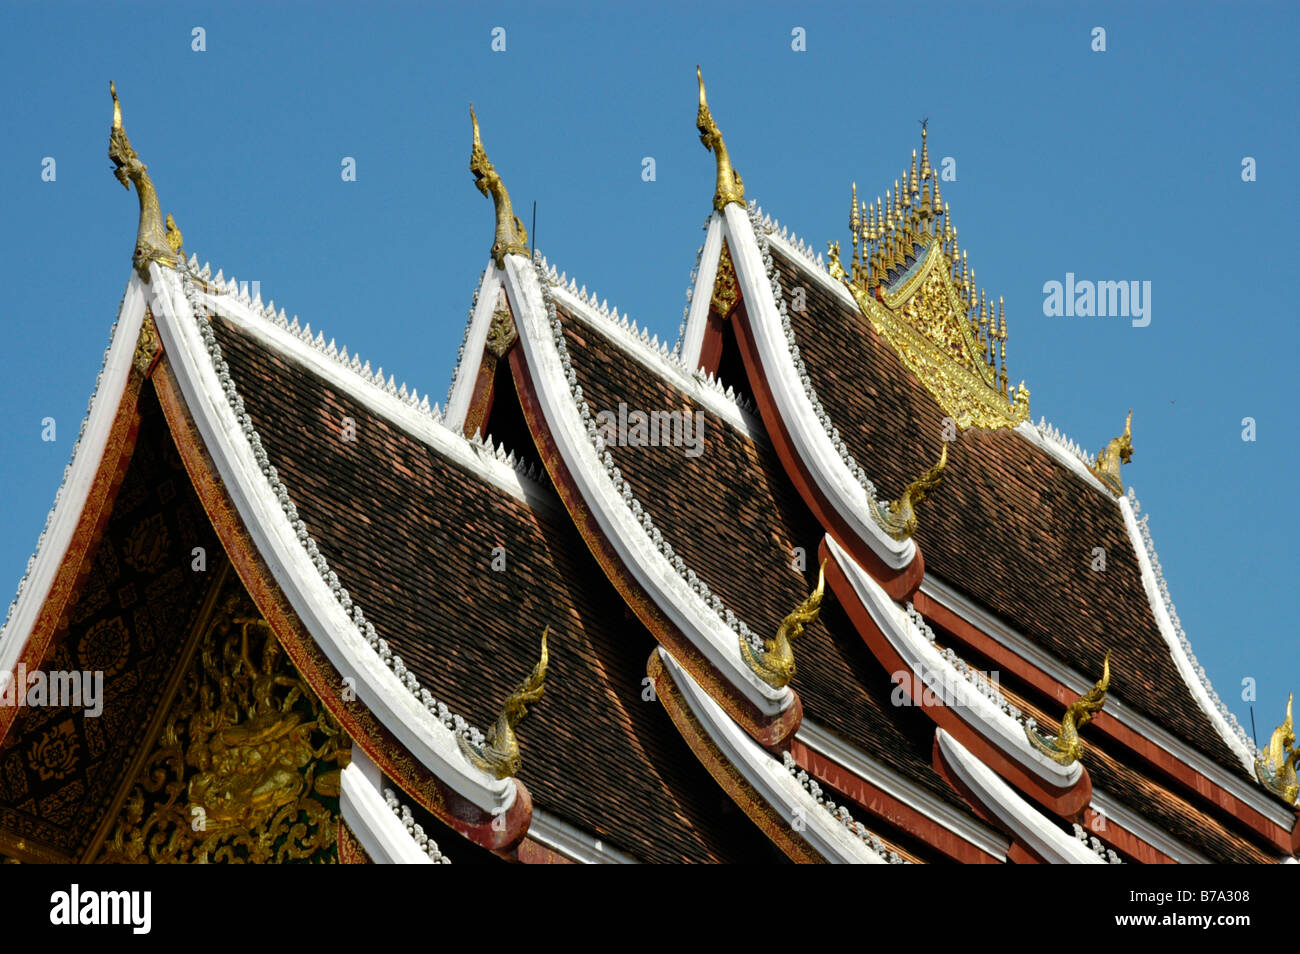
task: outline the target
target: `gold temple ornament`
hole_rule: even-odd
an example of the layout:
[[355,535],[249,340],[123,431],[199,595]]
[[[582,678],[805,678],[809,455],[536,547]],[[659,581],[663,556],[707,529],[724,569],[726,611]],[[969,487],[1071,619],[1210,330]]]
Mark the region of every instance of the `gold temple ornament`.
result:
[[783,620],[773,638],[764,640],[764,653],[758,654],[744,635],[739,636],[740,650],[743,658],[752,671],[773,688],[782,688],[788,685],[797,673],[791,642],[803,633],[805,626],[817,619],[824,593],[824,577],[825,559],[820,565],[817,585],[810,595]]
[[498,779],[503,779],[516,775],[521,768],[522,758],[515,729],[527,713],[527,705],[536,703],[544,693],[548,662],[547,637],[550,630],[546,627],[542,635],[540,659],[530,674],[507,699],[495,723],[488,729],[483,746],[476,745],[463,736],[457,737],[460,750],[466,759],[476,767]]
[[473,127],[473,138],[470,169],[475,178],[475,185],[483,195],[493,200],[495,209],[495,231],[494,242],[490,253],[498,268],[504,268],[504,257],[509,254],[528,255],[528,235],[521,222],[514,214],[509,194],[500,176],[489,159],[482,145],[479,125],[472,104],[470,108]]
[[1255,773],[1261,784],[1289,805],[1296,805],[1300,790],[1300,779],[1296,773],[1300,765],[1300,748],[1297,744],[1293,721],[1293,694],[1289,694],[1284,722],[1275,729],[1266,748],[1259,754],[1263,757],[1255,760]]
[[1133,447],[1131,437],[1132,409],[1128,413],[1124,430],[1120,436],[1113,438],[1103,450],[1098,453],[1096,463],[1091,469],[1095,476],[1112,492],[1117,495],[1122,495],[1124,491],[1123,483],[1120,471],[1121,464],[1129,464],[1133,455]]
[[721,212],[727,204],[735,203],[745,208],[744,187],[740,174],[732,167],[722,135],[708,108],[705,88],[700,68],[697,64],[697,76],[699,99],[697,115],[697,126],[701,142],[707,150],[714,154],[716,165],[716,184],[713,206],[715,210]]
[[939,461],[918,479],[909,484],[899,499],[883,506],[873,497],[869,498],[869,505],[873,518],[882,529],[895,540],[902,541],[910,538],[919,526],[915,508],[940,485],[947,461],[947,442],[944,442]]
[[170,215],[164,225],[157,193],[145,166],[133,148],[122,124],[121,108],[114,83],[110,81],[110,91],[113,101],[113,117],[108,155],[115,165],[114,175],[128,191],[135,184],[140,206],[137,240],[133,255],[133,266],[144,281],[149,281],[148,268],[152,261],[174,268],[181,260],[181,235]]
[[1025,725],[1025,732],[1029,741],[1037,750],[1061,765],[1069,765],[1082,758],[1083,746],[1078,733],[1103,707],[1110,680],[1109,651],[1105,655],[1102,678],[1090,690],[1082,695],[1069,706],[1062,718],[1060,732],[1054,737],[1044,735],[1029,725]]
[[1006,362],[1007,324],[1001,298],[995,308],[990,298],[975,289],[974,274],[957,246],[957,236],[928,155],[928,132],[923,124],[920,160],[914,150],[911,167],[886,195],[884,202],[860,203],[855,182],[852,187],[849,223],[853,254],[847,266],[841,262],[839,242],[830,242],[830,274],[848,287],[866,320],[888,343],[906,367],[922,383],[959,428],[1012,428],[1029,419],[1029,391],[1023,383],[1011,388]]

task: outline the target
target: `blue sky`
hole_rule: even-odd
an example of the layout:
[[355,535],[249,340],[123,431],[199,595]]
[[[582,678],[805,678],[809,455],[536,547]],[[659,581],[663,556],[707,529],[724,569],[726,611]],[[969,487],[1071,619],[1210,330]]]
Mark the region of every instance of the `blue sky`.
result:
[[[819,248],[845,236],[849,181],[871,198],[901,174],[927,115],[934,158],[954,157],[958,176],[942,189],[981,285],[1007,299],[1009,371],[1031,387],[1033,410],[1094,451],[1117,433],[1132,406],[1136,454],[1123,477],[1139,491],[1185,631],[1223,698],[1249,729],[1242,678],[1257,679],[1256,722],[1263,742],[1300,682],[1300,648],[1292,620],[1297,524],[1296,328],[1297,78],[1293,48],[1300,21],[1295,4],[876,4],[655,4],[635,5],[370,5],[13,4],[0,6],[0,54],[6,147],[0,154],[6,201],[0,240],[6,367],[0,385],[0,582],[7,602],[33,548],[71,449],[129,271],[138,205],[110,175],[108,79],[117,81],[126,128],[191,250],[385,369],[441,400],[449,380],[473,288],[492,244],[492,208],[471,183],[468,102],[476,103],[487,148],[526,223],[538,202],[537,245],[551,261],[662,336],[675,337],[713,186],[712,162],[695,135],[694,64],[702,63],[713,109],[750,197]],[[1151,281],[1153,321],[1044,317],[1042,285],[1070,272],[1082,279]],[[43,417],[57,418],[58,440],[41,442]],[[354,156],[358,181],[342,182],[340,162]],[[1258,181],[1242,182],[1243,157],[1255,158]],[[1243,417],[1256,419],[1257,441],[1242,441]],[[1106,52],[1090,49],[1095,26],[1106,29]],[[656,181],[641,180],[643,157],[655,157]],[[56,181],[41,181],[43,158],[56,159]],[[193,28],[206,30],[206,52],[191,50]],[[496,26],[506,28],[505,52],[490,49]],[[806,51],[792,50],[794,28],[805,29]]]

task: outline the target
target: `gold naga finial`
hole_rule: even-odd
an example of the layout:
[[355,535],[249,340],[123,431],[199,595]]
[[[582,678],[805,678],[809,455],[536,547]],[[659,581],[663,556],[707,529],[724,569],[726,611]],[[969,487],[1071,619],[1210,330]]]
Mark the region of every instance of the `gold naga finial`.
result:
[[1300,790],[1300,777],[1296,774],[1300,764],[1300,747],[1296,743],[1292,712],[1293,706],[1293,693],[1288,698],[1285,721],[1274,730],[1267,748],[1262,752],[1263,758],[1255,760],[1255,770],[1258,780],[1269,790],[1281,798],[1289,805],[1296,805]]
[[1124,490],[1120,469],[1121,464],[1129,463],[1133,454],[1131,435],[1132,410],[1130,408],[1126,421],[1125,429],[1121,435],[1111,440],[1105,449],[1098,453],[1096,463],[1091,469],[1095,475],[1115,494],[1123,494]]
[[536,703],[544,693],[548,662],[547,640],[549,625],[542,634],[540,659],[530,674],[506,700],[496,722],[487,730],[484,746],[476,746],[463,736],[457,736],[461,752],[470,763],[498,779],[503,779],[517,774],[522,764],[521,752],[514,729],[527,713],[527,705]]
[[899,499],[883,507],[874,497],[869,498],[869,505],[874,519],[893,539],[901,541],[910,538],[919,525],[915,508],[940,485],[947,460],[947,442],[943,443],[940,460],[923,475],[909,485]]
[[470,168],[475,177],[475,184],[480,192],[494,201],[496,221],[494,243],[491,250],[491,256],[499,268],[504,266],[504,259],[507,254],[528,255],[528,235],[521,222],[514,214],[510,198],[500,176],[489,159],[482,145],[478,121],[472,103],[470,107],[473,129],[473,138]]
[[1062,719],[1060,731],[1056,737],[1045,736],[1029,726],[1025,726],[1025,732],[1028,739],[1035,748],[1059,764],[1069,765],[1081,758],[1083,754],[1083,746],[1077,731],[1082,728],[1103,708],[1110,678],[1109,660],[1110,654],[1109,650],[1105,657],[1102,677],[1093,688],[1076,699],[1067,709]]
[[110,91],[113,101],[113,120],[110,133],[109,157],[115,164],[114,175],[128,191],[133,183],[138,195],[140,210],[137,240],[133,256],[133,264],[141,278],[148,282],[148,264],[155,261],[174,268],[180,260],[180,234],[169,215],[167,222],[175,232],[176,244],[173,245],[162,218],[158,196],[145,165],[133,148],[122,124],[121,107],[114,84],[110,80]]
[[782,688],[789,684],[797,672],[791,641],[801,635],[806,625],[817,620],[824,592],[824,577],[825,559],[820,565],[817,586],[807,598],[785,617],[778,629],[774,638],[764,640],[764,651],[761,655],[757,653],[743,634],[739,638],[740,651],[746,663],[764,682],[775,688]]
[[722,135],[709,110],[701,70],[697,64],[697,77],[699,92],[699,106],[697,114],[697,126],[702,144],[708,150],[714,153],[716,162],[716,186],[713,204],[715,210],[722,211],[728,203],[736,203],[745,208],[743,180],[738,172],[732,167]]

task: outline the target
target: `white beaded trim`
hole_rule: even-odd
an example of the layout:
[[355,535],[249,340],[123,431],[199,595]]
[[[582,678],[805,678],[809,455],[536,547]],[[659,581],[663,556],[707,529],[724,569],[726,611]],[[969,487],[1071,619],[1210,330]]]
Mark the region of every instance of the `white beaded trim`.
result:
[[998,688],[982,677],[979,671],[971,666],[950,647],[938,648],[937,643],[937,636],[922,614],[914,608],[913,603],[909,601],[904,605],[909,618],[921,633],[943,658],[968,682],[1003,712],[1023,725],[1035,726],[1036,722],[1032,717],[1027,718],[1021,711],[1004,697]]
[[782,753],[784,767],[816,801],[818,805],[851,832],[859,837],[864,844],[877,855],[891,864],[911,864],[907,860],[891,849],[873,833],[855,819],[846,807],[839,805],[825,796],[821,787],[806,771],[800,769],[795,759],[788,750]]
[[1111,864],[1125,864],[1119,855],[1111,849],[1107,848],[1095,835],[1090,835],[1076,821],[1073,825],[1074,834],[1077,840],[1086,845],[1096,854]]
[[391,788],[385,787],[383,794],[384,800],[388,807],[403,824],[408,834],[421,850],[422,849],[432,862],[439,864],[451,864],[452,860],[441,852],[436,842],[425,833],[422,827],[414,818],[409,806],[402,802]]

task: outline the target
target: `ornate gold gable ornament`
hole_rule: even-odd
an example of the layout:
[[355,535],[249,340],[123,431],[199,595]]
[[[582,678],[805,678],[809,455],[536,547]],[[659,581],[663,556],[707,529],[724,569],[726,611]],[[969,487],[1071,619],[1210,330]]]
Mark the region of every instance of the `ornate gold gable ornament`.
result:
[[997,309],[982,290],[977,292],[974,273],[959,248],[947,205],[941,199],[939,181],[929,163],[927,133],[923,124],[920,170],[913,150],[911,169],[887,191],[885,202],[859,203],[855,182],[852,187],[849,223],[853,251],[848,272],[841,263],[839,242],[829,243],[831,275],[846,284],[864,316],[959,427],[1009,428],[1029,419],[1029,391],[1023,383],[1010,389],[1006,361],[1007,329],[1004,304],[999,297]]
[[738,172],[732,167],[722,135],[712,116],[707,103],[705,87],[700,69],[697,64],[697,78],[699,94],[699,106],[697,114],[697,126],[702,144],[708,150],[714,153],[716,162],[716,184],[713,208],[721,212],[727,204],[736,203],[745,208],[743,180]]
[[522,764],[520,748],[514,729],[528,712],[526,706],[537,702],[544,693],[548,661],[547,640],[550,627],[546,627],[542,635],[540,660],[527,678],[507,699],[494,725],[487,730],[484,746],[476,746],[463,736],[457,736],[461,752],[470,763],[498,779],[502,779],[516,775]]
[[1103,708],[1110,678],[1109,661],[1110,651],[1105,655],[1103,675],[1096,685],[1068,707],[1062,719],[1060,732],[1054,737],[1045,736],[1029,726],[1025,727],[1026,737],[1036,749],[1061,765],[1069,765],[1082,758],[1084,748],[1077,732],[1085,725]]
[[947,442],[944,442],[938,463],[909,485],[899,499],[883,507],[874,497],[869,498],[869,504],[873,518],[893,539],[900,541],[910,538],[917,528],[918,524],[915,508],[940,485],[947,460]]
[[110,90],[114,107],[108,155],[115,165],[114,174],[128,191],[132,183],[136,187],[140,208],[137,240],[133,256],[133,264],[140,276],[147,282],[149,263],[155,261],[173,268],[183,259],[181,234],[171,215],[167,215],[165,227],[161,212],[159,200],[146,166],[138,157],[122,125],[121,109],[114,83],[110,81]]
[[1113,438],[1103,450],[1098,453],[1096,463],[1091,470],[1107,488],[1117,495],[1123,495],[1124,489],[1120,470],[1121,464],[1129,463],[1133,455],[1133,447],[1131,437],[1132,410],[1130,408],[1126,421],[1125,429],[1119,437]]
[[757,653],[743,634],[739,638],[740,651],[746,663],[764,682],[775,688],[782,688],[789,684],[797,672],[791,642],[802,633],[806,625],[817,620],[824,592],[824,575],[825,559],[819,566],[818,584],[813,592],[782,621],[774,638],[764,640],[764,651],[761,655]]
[[1297,775],[1297,770],[1300,766],[1300,747],[1296,746],[1297,741],[1293,723],[1293,694],[1288,697],[1285,720],[1274,731],[1262,759],[1257,758],[1255,762],[1256,777],[1263,785],[1290,805],[1295,805],[1300,794],[1300,780]]
[[475,175],[475,183],[480,192],[494,201],[496,221],[494,243],[490,253],[498,267],[504,267],[504,257],[508,254],[528,255],[528,235],[519,219],[514,215],[510,198],[500,176],[495,170],[482,145],[479,126],[472,104],[470,105],[473,128],[473,139],[470,170]]

